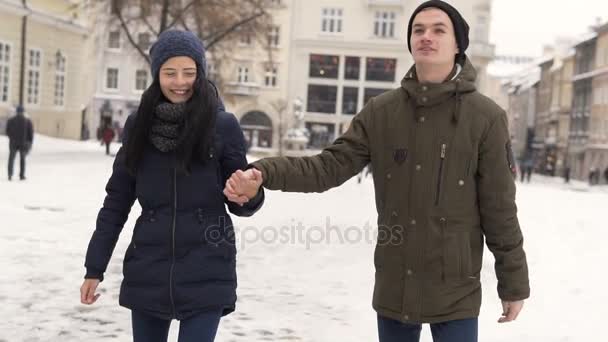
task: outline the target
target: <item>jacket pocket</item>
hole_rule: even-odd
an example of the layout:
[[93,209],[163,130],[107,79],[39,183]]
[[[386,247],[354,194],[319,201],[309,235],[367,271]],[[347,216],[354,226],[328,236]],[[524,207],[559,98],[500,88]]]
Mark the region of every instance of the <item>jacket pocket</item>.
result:
[[373,300],[374,306],[398,313],[402,312],[403,302],[404,279],[403,270],[400,266],[394,265],[387,267],[389,265],[380,264],[376,265],[375,279],[375,283],[373,295]]
[[466,225],[466,221],[458,218],[447,218],[443,217],[439,219],[442,231],[442,281],[448,282],[470,278],[472,272],[471,247],[471,231]]

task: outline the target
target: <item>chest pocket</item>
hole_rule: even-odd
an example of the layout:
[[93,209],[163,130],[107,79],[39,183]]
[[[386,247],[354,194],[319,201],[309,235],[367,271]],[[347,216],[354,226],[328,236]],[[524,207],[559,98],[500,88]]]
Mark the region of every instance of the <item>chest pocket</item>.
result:
[[447,174],[445,178],[445,201],[442,202],[447,205],[447,210],[462,214],[471,212],[476,202],[476,179],[478,155],[477,149],[467,143],[460,141],[455,141],[455,146],[450,152],[451,155],[447,167]]

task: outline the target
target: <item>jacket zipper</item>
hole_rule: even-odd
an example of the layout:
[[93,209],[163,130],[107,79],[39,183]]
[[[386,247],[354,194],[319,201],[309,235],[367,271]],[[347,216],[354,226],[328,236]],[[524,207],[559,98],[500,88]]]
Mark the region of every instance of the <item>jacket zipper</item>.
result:
[[440,195],[441,191],[442,183],[444,164],[446,156],[446,149],[447,145],[442,143],[441,148],[440,160],[439,171],[437,186],[436,191],[435,205],[438,206],[439,204]]
[[177,204],[177,188],[176,184],[177,178],[176,171],[176,167],[174,164],[173,171],[173,206],[172,229],[172,261],[170,269],[169,282],[169,292],[171,304],[172,312],[172,317],[176,317],[176,312],[174,299],[173,292],[173,277],[175,262],[175,234],[176,226]]

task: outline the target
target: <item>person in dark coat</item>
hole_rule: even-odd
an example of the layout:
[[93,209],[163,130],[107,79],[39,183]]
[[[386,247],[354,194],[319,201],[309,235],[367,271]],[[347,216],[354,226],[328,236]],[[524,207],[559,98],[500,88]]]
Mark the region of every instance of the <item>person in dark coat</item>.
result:
[[115,131],[112,127],[108,125],[103,129],[102,134],[102,142],[105,146],[106,148],[106,155],[110,155],[110,147],[111,143],[114,139],[115,135]]
[[33,125],[30,119],[25,116],[24,109],[22,106],[18,106],[16,110],[16,115],[9,119],[6,126],[6,134],[9,139],[9,149],[8,172],[8,180],[11,181],[14,169],[14,162],[17,153],[19,153],[20,159],[20,180],[25,180],[26,162],[26,157],[32,147],[34,134]]
[[214,340],[220,319],[235,310],[237,281],[236,276],[236,253],[234,230],[227,210],[238,216],[252,216],[265,201],[262,190],[248,202],[241,205],[229,202],[222,192],[225,181],[236,171],[246,169],[245,140],[235,115],[225,112],[215,89],[205,76],[204,48],[201,41],[191,32],[171,30],[163,32],[151,49],[151,70],[154,80],[151,86],[144,92],[137,113],[128,116],[123,134],[123,145],[116,155],[111,176],[106,187],[107,194],[97,218],[96,228],[89,242],[85,263],[86,273],[81,290],[81,302],[90,305],[97,300],[96,290],[104,275],[114,248],[135,200],[140,204],[142,211],[137,220],[123,262],[123,277],[118,304],[132,310],[133,341],[166,341],[172,319],[180,320],[179,342],[210,342]]

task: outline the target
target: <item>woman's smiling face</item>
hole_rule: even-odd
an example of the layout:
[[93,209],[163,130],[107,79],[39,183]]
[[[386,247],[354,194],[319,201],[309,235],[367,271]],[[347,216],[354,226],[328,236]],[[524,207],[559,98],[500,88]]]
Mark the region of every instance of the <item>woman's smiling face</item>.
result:
[[188,101],[191,97],[193,93],[193,86],[197,76],[197,67],[195,62],[190,57],[182,56],[178,56],[168,59],[161,67],[159,73],[159,81],[162,93],[171,103],[182,103]]

